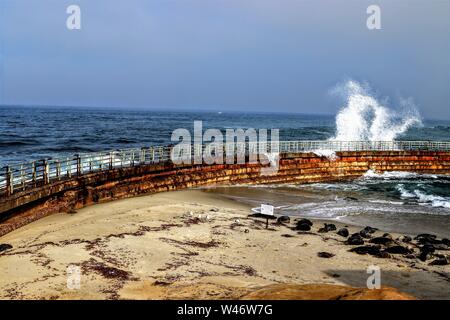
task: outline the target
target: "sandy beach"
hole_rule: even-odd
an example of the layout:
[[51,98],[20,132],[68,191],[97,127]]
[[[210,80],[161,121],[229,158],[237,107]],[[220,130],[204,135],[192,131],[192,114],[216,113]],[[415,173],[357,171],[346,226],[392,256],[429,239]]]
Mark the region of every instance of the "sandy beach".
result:
[[[345,239],[334,231],[323,233],[317,232],[324,222],[315,219],[311,231],[305,232],[294,230],[294,218],[284,225],[272,220],[265,230],[265,220],[249,217],[250,207],[218,195],[197,190],[191,190],[156,194],[90,206],[73,213],[59,213],[31,223],[0,238],[0,243],[8,243],[13,247],[0,253],[0,299],[239,299],[264,286],[278,284],[330,284],[366,288],[367,266],[380,266],[382,286],[392,287],[420,299],[450,299],[449,266],[432,266],[427,262],[394,254],[389,259],[349,252],[353,246],[344,244]],[[81,279],[79,288],[67,288],[69,266],[80,267]],[[318,252],[327,252],[335,255],[329,258],[318,257]],[[359,231],[362,227],[348,226],[350,233]],[[378,230],[373,236],[380,236],[385,232]],[[338,229],[344,226],[334,222]],[[394,239],[400,235],[391,233]]]

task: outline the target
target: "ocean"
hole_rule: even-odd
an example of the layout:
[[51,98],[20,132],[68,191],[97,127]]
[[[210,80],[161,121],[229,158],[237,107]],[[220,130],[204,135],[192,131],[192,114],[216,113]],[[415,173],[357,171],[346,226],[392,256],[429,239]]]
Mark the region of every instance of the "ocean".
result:
[[[373,126],[377,119],[364,117],[348,110],[335,116],[300,114],[234,112],[198,112],[130,110],[83,108],[30,107],[2,106],[0,110],[0,168],[7,164],[53,157],[55,158],[80,153],[145,146],[170,144],[172,131],[178,128],[185,128],[192,132],[194,120],[202,120],[204,130],[211,128],[223,129],[230,128],[280,129],[280,140],[326,140],[349,134],[349,129],[354,130],[355,121],[369,121],[361,126],[361,130],[369,129],[368,134],[374,134]],[[257,206],[261,203],[271,203],[277,207],[277,213],[318,218],[335,219],[353,224],[377,226],[389,230],[410,233],[427,232],[450,237],[450,176],[420,175],[409,173],[398,173],[380,174],[368,172],[365,176],[353,182],[333,183],[321,183],[302,185],[281,185],[246,187],[241,186],[220,188],[216,191],[233,198]],[[450,140],[450,121],[440,120],[422,120],[418,123],[413,123],[405,129],[383,118],[384,128],[378,129],[384,134],[391,129],[396,140]],[[347,124],[350,128],[345,127],[347,122],[339,122],[339,118],[351,117]],[[355,134],[365,134],[361,131]]]

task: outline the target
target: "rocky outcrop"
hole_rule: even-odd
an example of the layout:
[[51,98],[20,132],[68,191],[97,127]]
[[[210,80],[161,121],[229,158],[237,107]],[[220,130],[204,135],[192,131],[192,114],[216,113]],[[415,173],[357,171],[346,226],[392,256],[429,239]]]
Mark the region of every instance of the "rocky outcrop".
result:
[[397,289],[389,287],[383,287],[379,289],[356,288],[345,286],[326,284],[308,284],[304,285],[294,284],[274,284],[256,290],[242,297],[241,300],[416,300],[416,298],[408,294],[400,292]]

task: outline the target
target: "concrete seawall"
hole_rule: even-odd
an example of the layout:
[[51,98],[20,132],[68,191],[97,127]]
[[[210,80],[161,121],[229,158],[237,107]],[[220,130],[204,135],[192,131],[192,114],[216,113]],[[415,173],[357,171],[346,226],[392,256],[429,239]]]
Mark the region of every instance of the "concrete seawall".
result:
[[88,205],[146,194],[196,187],[216,185],[251,184],[330,182],[358,178],[370,169],[377,172],[396,171],[404,171],[421,173],[450,174],[450,151],[441,152],[435,151],[353,151],[351,152],[337,152],[335,158],[331,159],[311,153],[287,153],[281,155],[278,171],[271,175],[261,175],[261,164],[253,164],[176,166],[170,163],[151,164],[91,173],[55,182],[39,187],[14,194],[8,197],[0,198],[0,236],[31,222],[56,212],[68,212]]

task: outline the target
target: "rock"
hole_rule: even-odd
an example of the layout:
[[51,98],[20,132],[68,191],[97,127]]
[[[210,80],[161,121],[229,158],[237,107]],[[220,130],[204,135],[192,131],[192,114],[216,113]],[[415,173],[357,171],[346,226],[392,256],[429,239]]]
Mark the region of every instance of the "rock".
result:
[[368,231],[364,229],[359,232],[359,233],[361,237],[366,238],[371,238],[371,235],[369,231],[368,233]]
[[251,231],[249,229],[245,229],[244,232],[245,233],[249,233]]
[[306,219],[301,219],[297,221],[297,224],[295,228],[296,230],[307,231],[311,230],[311,227],[313,224],[310,220]]
[[388,233],[384,233],[382,237],[389,238],[389,239],[393,239],[392,235],[391,235]]
[[375,232],[379,229],[375,228],[369,226],[366,226],[363,230],[370,234],[376,233]]
[[434,243],[436,244],[432,244],[432,245],[435,249],[436,250],[447,250],[449,249],[448,246],[442,243]]
[[272,284],[258,289],[245,295],[240,299],[247,300],[415,300],[415,298],[409,294],[403,293],[391,287],[383,287],[379,289],[356,288],[347,286],[324,284]]
[[13,248],[13,246],[9,244],[3,243],[5,244],[0,244],[0,252],[2,252]]
[[422,252],[427,253],[433,253],[435,252],[435,248],[434,245],[426,244],[424,245],[420,248],[421,253]]
[[440,257],[436,259],[429,263],[429,265],[448,265],[449,263],[447,258],[445,257]]
[[330,258],[335,256],[336,255],[328,252],[319,252],[317,253],[318,257],[325,258]]
[[441,241],[443,244],[449,247],[450,247],[450,240],[446,238],[443,238]]
[[354,252],[361,255],[366,254],[374,255],[376,256],[380,254],[380,248],[377,246],[373,246],[368,245],[364,246],[361,246],[353,248],[348,251],[353,252]]
[[217,212],[220,210],[217,208],[211,208],[210,211],[213,212]]
[[314,224],[308,219],[303,218],[298,220],[297,219],[297,224],[305,224],[303,223],[310,225],[308,226],[312,226]]
[[309,231],[311,230],[311,226],[310,225],[306,223],[301,223],[303,224],[297,224],[295,228],[296,230],[305,231]]
[[75,214],[78,212],[74,209],[72,208],[66,211],[68,212],[65,213],[70,214]]
[[419,259],[424,262],[429,259],[431,258],[431,254],[427,252],[420,252],[420,254],[418,256]]
[[346,228],[342,228],[338,230],[337,233],[339,235],[344,237],[348,237],[349,233],[348,229]]
[[434,245],[428,244],[424,244],[420,249],[420,253],[418,257],[420,260],[424,262],[432,257],[432,255],[435,251],[435,249]]
[[418,240],[422,238],[431,239],[436,239],[436,235],[430,234],[429,234],[423,233],[425,234],[420,234],[415,237],[415,238],[413,239]]
[[382,236],[384,237],[376,237],[370,240],[369,242],[371,243],[383,245],[386,245],[390,243],[393,243],[393,240],[390,238],[386,237]]
[[381,252],[377,255],[375,255],[379,258],[391,258],[391,256],[388,252],[384,251],[379,251]]
[[288,216],[281,216],[277,218],[277,222],[280,223],[290,223],[290,217]]
[[439,243],[441,242],[436,240],[436,236],[431,234],[418,234],[414,239],[420,244],[430,244]]
[[333,224],[324,223],[324,227],[319,229],[318,232],[323,233],[325,233],[331,231],[336,230],[336,226]]
[[408,243],[412,241],[412,238],[409,236],[406,235],[399,237],[399,240],[405,243]]
[[358,201],[358,199],[357,198],[348,196],[349,197],[344,197],[343,200],[350,201]]
[[350,236],[345,243],[349,245],[360,245],[364,244],[364,241],[359,233],[355,233]]
[[399,245],[395,245],[393,246],[388,247],[383,251],[393,254],[407,254],[411,253],[411,250],[405,247]]
[[416,259],[416,256],[414,254],[410,253],[411,254],[406,254],[404,257],[408,259]]

